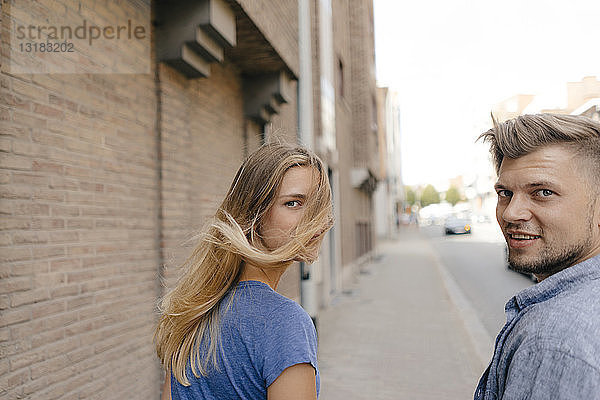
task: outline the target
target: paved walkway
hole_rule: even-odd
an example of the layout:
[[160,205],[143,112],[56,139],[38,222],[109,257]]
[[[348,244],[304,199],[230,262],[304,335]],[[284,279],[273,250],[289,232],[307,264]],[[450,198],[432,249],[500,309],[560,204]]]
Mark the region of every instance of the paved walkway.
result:
[[340,297],[327,309],[321,312],[319,319],[319,359],[321,378],[321,400],[386,399],[444,400],[471,399],[484,365],[471,331],[459,312],[460,307],[451,298],[452,289],[448,289],[447,276],[428,243],[414,230],[406,230],[394,241],[382,243],[379,247],[377,261],[365,266],[352,293]]

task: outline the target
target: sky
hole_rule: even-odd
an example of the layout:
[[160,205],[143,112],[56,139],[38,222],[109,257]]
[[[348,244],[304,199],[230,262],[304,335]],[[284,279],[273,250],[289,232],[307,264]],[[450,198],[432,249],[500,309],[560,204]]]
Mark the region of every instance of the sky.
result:
[[600,1],[592,0],[470,0],[439,0],[419,1],[397,0],[374,0],[376,72],[378,86],[388,87],[399,93],[401,120],[402,172],[404,183],[410,185],[431,183],[442,191],[448,179],[460,175],[469,176],[487,160],[487,148],[482,144],[474,144],[476,137],[491,126],[490,112],[494,104],[517,94],[535,94],[546,108],[566,106],[566,82],[581,80],[585,76],[596,76],[600,81],[600,52],[597,47],[600,36]]

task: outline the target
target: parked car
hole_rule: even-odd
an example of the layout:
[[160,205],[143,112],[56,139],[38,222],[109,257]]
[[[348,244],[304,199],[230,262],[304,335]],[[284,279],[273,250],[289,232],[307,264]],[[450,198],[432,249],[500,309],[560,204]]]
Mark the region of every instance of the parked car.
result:
[[452,234],[471,234],[471,223],[470,219],[452,217],[448,217],[445,221],[444,225],[445,235]]

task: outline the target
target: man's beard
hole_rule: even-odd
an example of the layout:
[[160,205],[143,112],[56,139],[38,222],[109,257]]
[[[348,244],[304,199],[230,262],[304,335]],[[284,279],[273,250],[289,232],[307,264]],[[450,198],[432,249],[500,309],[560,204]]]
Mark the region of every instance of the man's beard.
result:
[[583,239],[578,242],[563,248],[557,248],[556,244],[550,243],[544,248],[540,252],[536,259],[519,262],[509,247],[508,262],[515,271],[549,276],[564,269],[573,265],[577,262],[582,259],[592,246],[592,239],[593,223],[591,217],[588,221],[588,230],[585,234]]
[[[584,239],[567,247],[559,248],[554,243],[550,243],[544,248],[540,252],[537,259],[521,262],[517,261],[509,248],[508,261],[512,269],[519,272],[532,273],[536,275],[544,275],[549,276],[564,269],[573,265],[582,259],[585,254],[593,247],[592,235],[594,223],[592,218],[587,219],[587,231],[584,235]],[[588,216],[592,215],[598,198],[592,198],[588,205]],[[508,224],[507,228],[528,230],[527,228],[519,227],[515,224]],[[568,232],[565,236],[567,238]]]
[[513,270],[521,272],[545,275],[551,275],[575,264],[576,261],[582,258],[592,244],[589,237],[583,242],[578,243],[567,248],[559,249],[548,248],[541,251],[538,257],[533,260],[525,260],[520,263],[509,248],[509,254],[508,261]]

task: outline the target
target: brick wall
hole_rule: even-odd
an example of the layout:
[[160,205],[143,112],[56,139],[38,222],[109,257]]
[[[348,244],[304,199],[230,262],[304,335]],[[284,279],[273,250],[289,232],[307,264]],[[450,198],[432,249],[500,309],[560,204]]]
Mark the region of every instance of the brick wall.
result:
[[294,74],[297,76],[299,72],[298,45],[298,5],[296,0],[280,0],[276,1],[262,0],[235,0],[241,5],[244,10],[252,19],[261,31],[268,39],[274,48],[283,59]]
[[320,98],[321,94],[320,85],[319,39],[318,2],[310,1],[311,45],[312,67],[312,85],[313,117],[313,133],[316,143],[322,134],[321,121],[321,105]]
[[[292,144],[297,143],[298,139],[297,128],[298,124],[297,107],[297,99],[294,95],[287,104],[282,104],[278,114],[273,115],[271,120],[264,128],[264,133],[266,140],[276,141]],[[293,263],[282,276],[277,291],[294,300],[300,303],[300,267],[298,263]],[[289,93],[297,93],[297,81],[289,81],[290,88]],[[253,143],[250,140],[249,144]]]
[[265,137],[269,140],[275,140],[280,139],[289,143],[297,143],[298,137],[297,99],[295,93],[297,93],[297,81],[293,80],[288,83],[289,87],[289,93],[294,93],[293,97],[289,99],[289,103],[280,105],[279,113],[272,116],[270,122],[265,127]]
[[[340,228],[342,265],[344,269],[350,266],[364,251],[365,234],[359,234],[357,226],[372,228],[373,218],[370,195],[352,186],[350,175],[352,167],[368,167],[376,171],[376,134],[373,130],[373,98],[375,90],[373,33],[370,28],[372,21],[372,2],[368,0],[332,0],[333,38],[336,101],[335,105],[336,121],[336,140],[339,159],[335,167],[339,172],[339,202],[341,219],[337,223]],[[320,135],[320,90],[315,90],[315,127],[316,135]],[[313,61],[313,71],[315,83],[319,80],[319,68],[318,61]],[[313,54],[318,54],[318,34],[313,32]],[[318,9],[313,9],[312,23],[317,31],[318,26]],[[343,79],[339,65],[341,60],[343,67]],[[340,86],[343,81],[343,96]],[[344,270],[344,276],[350,275]]]
[[[171,285],[179,264],[194,243],[187,241],[219,204],[245,154],[259,145],[261,128],[243,117],[240,70],[228,62],[213,65],[210,79],[187,80],[163,64],[159,68],[159,86],[154,75],[13,75],[0,73],[0,283],[0,391],[2,398],[59,399],[151,399],[159,396],[162,375],[153,349],[152,335],[156,319],[155,302],[164,291],[160,279],[163,274]],[[297,129],[295,97],[272,122],[293,143]],[[280,289],[291,298],[300,299],[297,264],[286,273]]]
[[22,75],[15,77],[2,73],[0,91],[3,101],[1,176],[2,244],[0,293],[2,312],[0,327],[2,361],[0,361],[1,385],[7,399],[28,396],[36,399],[93,397],[148,398],[156,391],[157,368],[153,368],[154,356],[150,345],[154,303],[157,293],[156,271],[158,258],[156,235],[157,196],[156,143],[153,129],[155,104],[152,94],[154,85],[152,75]]
[[[335,109],[336,117],[336,128],[337,148],[339,156],[340,211],[342,218],[338,223],[340,228],[342,265],[346,267],[355,259],[355,233],[354,229],[355,211],[354,203],[356,194],[350,183],[350,172],[353,162],[354,141],[353,136],[353,117],[351,107],[351,101],[353,96],[351,79],[353,79],[351,60],[350,14],[348,0],[333,0],[332,4],[334,60],[336,105]],[[344,66],[344,96],[341,96],[340,86],[341,80],[338,64],[340,59]]]
[[[161,132],[162,138],[162,227],[164,258],[168,271],[176,272],[176,268],[189,254],[195,242],[189,240],[213,214],[225,194],[244,155],[244,123],[240,93],[241,81],[235,69],[213,64],[210,79],[187,80],[177,72],[165,66],[161,66],[160,75],[162,94],[161,99],[163,115]],[[175,275],[168,272],[171,279]]]
[[[163,254],[168,285],[173,285],[179,273],[178,268],[197,243],[193,237],[212,216],[229,188],[235,174],[244,157],[260,145],[260,127],[244,118],[241,91],[241,76],[235,66],[213,64],[210,78],[189,81],[177,72],[166,66],[160,66],[162,121],[161,129],[162,143],[162,231]],[[269,136],[276,136],[290,143],[295,143],[295,103],[283,105],[281,112],[272,122]],[[299,301],[299,284],[295,265],[284,277],[278,291]]]
[[[350,0],[349,7],[351,52],[350,53],[352,92],[351,107],[353,120],[353,163],[354,167],[368,168],[376,177],[379,173],[377,153],[378,141],[376,127],[376,103],[374,50],[373,11],[372,0]],[[374,246],[373,221],[372,194],[355,189],[353,209],[355,217],[355,240],[366,241],[366,246],[355,249],[355,256],[359,256],[366,251],[370,251]]]
[[374,158],[377,154],[375,150],[377,136],[373,128],[374,119],[375,87],[374,62],[374,34],[372,29],[373,8],[371,0],[350,0],[350,28],[351,52],[350,56],[351,69],[352,95],[351,106],[354,119],[354,160],[355,166],[368,167],[375,172],[377,165]]

